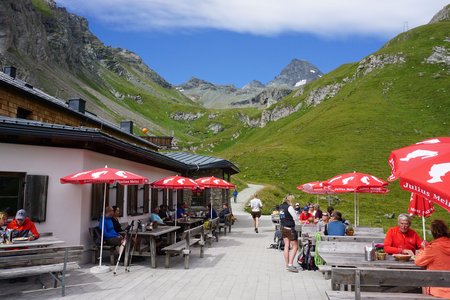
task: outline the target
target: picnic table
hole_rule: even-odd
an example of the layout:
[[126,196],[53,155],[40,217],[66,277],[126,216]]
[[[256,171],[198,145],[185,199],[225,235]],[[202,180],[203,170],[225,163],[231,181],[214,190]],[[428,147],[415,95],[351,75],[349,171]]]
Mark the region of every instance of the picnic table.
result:
[[342,253],[329,253],[325,254],[321,253],[320,255],[326,265],[344,267],[352,267],[356,268],[361,267],[384,268],[391,269],[422,269],[422,267],[416,266],[413,260],[405,261],[396,261],[392,255],[387,255],[385,260],[366,261],[364,253],[359,254],[357,253],[352,253],[348,254]]
[[21,241],[17,239],[13,239],[13,243],[9,244],[4,243],[0,243],[0,250],[7,250],[12,251],[8,249],[22,248],[45,247],[57,244],[61,244],[65,242],[52,236],[47,236],[45,237],[41,237],[38,239],[31,241],[27,240],[23,241]]
[[[187,219],[182,219],[184,218],[178,219],[177,220],[176,225],[179,226],[184,230],[190,229],[194,227],[203,223],[204,221],[204,219],[202,218],[198,218],[190,217]],[[176,222],[172,221],[166,221],[165,223],[171,226],[174,226]]]
[[[150,264],[152,268],[157,268],[156,259],[157,250],[156,247],[156,239],[161,236],[166,235],[168,236],[167,241],[169,245],[175,243],[175,232],[181,227],[177,226],[161,226],[161,225],[151,231],[138,231],[137,236],[141,238],[148,246],[140,249],[140,251],[135,251],[132,256],[143,256],[150,257]],[[125,255],[124,265],[127,266],[129,263],[129,258],[131,250],[131,243],[127,243]]]

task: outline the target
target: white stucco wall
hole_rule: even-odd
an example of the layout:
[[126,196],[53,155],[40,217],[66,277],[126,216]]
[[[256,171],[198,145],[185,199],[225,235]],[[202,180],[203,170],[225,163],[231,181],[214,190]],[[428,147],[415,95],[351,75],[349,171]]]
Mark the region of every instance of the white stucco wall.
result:
[[[167,176],[174,175],[173,171],[165,170],[86,150],[36,146],[0,143],[0,172],[23,172],[29,175],[49,175],[46,221],[36,225],[39,232],[53,232],[55,236],[66,241],[68,245],[82,244],[88,247],[91,243],[88,231],[89,227],[95,226],[98,222],[90,220],[91,198],[91,185],[60,184],[60,178],[70,174],[85,170],[100,168],[105,166],[130,171],[149,178],[150,182]],[[148,215],[130,217],[126,216],[126,199],[125,197],[124,210],[124,217],[119,221],[123,222],[148,217]]]

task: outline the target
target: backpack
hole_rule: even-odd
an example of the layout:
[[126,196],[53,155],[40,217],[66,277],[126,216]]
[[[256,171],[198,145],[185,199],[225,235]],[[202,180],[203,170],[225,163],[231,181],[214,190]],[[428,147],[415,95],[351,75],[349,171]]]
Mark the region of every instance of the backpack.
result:
[[317,270],[317,268],[315,264],[314,258],[311,254],[311,251],[314,251],[311,241],[306,241],[308,242],[305,242],[301,250],[297,260],[298,264],[302,267],[303,270]]

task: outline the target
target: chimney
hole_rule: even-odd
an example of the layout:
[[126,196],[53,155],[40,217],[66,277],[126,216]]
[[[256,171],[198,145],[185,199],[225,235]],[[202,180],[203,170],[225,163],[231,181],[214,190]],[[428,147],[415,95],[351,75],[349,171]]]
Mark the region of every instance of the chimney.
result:
[[12,66],[6,66],[4,69],[4,73],[8,75],[13,78],[16,78],[16,68]]
[[133,134],[133,122],[131,121],[121,121],[120,124],[120,129],[128,133]]
[[70,99],[68,100],[68,104],[69,108],[73,109],[74,110],[84,114],[85,112],[85,105],[86,101],[80,98],[73,98],[75,99]]

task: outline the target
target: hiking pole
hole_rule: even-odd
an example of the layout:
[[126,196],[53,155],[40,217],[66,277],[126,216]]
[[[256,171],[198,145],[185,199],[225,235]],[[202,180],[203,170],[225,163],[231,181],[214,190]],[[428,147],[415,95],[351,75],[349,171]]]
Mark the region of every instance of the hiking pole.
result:
[[115,269],[113,273],[115,276],[117,273],[117,269],[120,262],[120,260],[124,251],[126,247],[127,242],[129,238],[129,233],[131,228],[132,229],[134,225],[134,220],[133,220],[130,225],[127,226],[125,230],[125,236],[121,243],[119,250],[119,254],[117,262]]
[[134,238],[133,245],[131,252],[130,258],[128,262],[128,264],[125,269],[126,272],[130,272],[130,268],[134,252],[137,241],[138,232],[141,227],[141,222],[139,219],[138,222]]

